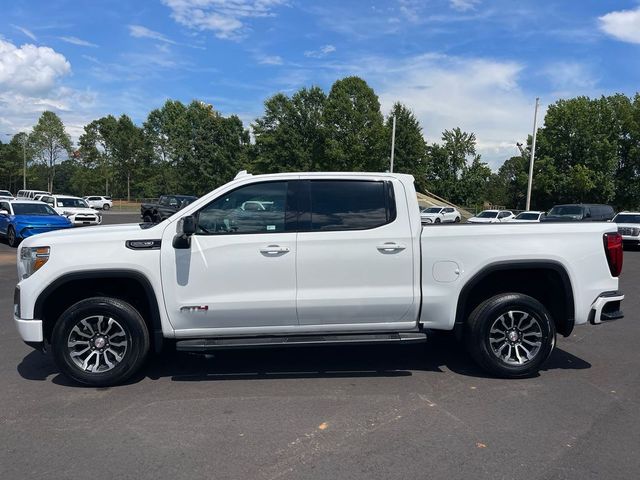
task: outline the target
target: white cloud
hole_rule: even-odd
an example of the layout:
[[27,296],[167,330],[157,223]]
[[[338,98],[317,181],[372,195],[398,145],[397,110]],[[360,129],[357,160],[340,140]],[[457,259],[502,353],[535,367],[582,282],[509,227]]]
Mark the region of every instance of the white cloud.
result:
[[99,46],[98,45],[74,36],[61,36],[63,37],[59,37],[59,39],[67,43],[73,44],[79,46],[91,47],[95,48]]
[[621,41],[640,44],[640,7],[633,10],[624,10],[611,12],[598,18],[600,29],[609,35]]
[[590,94],[597,84],[597,80],[590,67],[585,64],[569,61],[563,62],[555,62],[550,64],[542,70],[542,74],[548,79],[551,85],[557,92],[557,96],[566,96],[561,92],[580,92],[583,94]]
[[[343,70],[337,67],[339,74],[357,74],[366,79],[379,95],[383,111],[387,115],[395,101],[399,101],[410,107],[420,121],[426,138],[430,142],[439,141],[443,130],[457,127],[476,134],[479,152],[494,170],[507,158],[517,154],[515,143],[524,141],[531,132],[535,94],[527,95],[520,87],[518,80],[525,66],[515,62],[476,58],[464,58],[430,53],[399,60],[376,57],[362,58],[357,65],[349,65]],[[544,112],[539,112],[539,118],[544,118]]]
[[62,79],[71,72],[71,65],[63,55],[48,47],[38,47],[29,43],[20,47],[0,38],[0,123],[6,132],[15,132],[29,130],[44,110],[51,110],[62,114],[68,132],[76,139],[84,124],[92,117],[91,110],[96,100],[96,95],[90,91],[80,91],[69,88],[61,84]]
[[449,1],[451,8],[452,8],[458,11],[462,11],[473,10],[480,1],[481,0],[451,0]]
[[13,27],[21,32],[33,41],[37,41],[37,37],[31,31],[26,28],[16,25],[12,25]]
[[48,47],[40,47],[30,44],[26,44],[20,47],[0,38],[0,86],[2,90],[24,93],[38,93],[51,89],[58,79],[71,72],[71,65],[63,55]]
[[336,51],[336,47],[332,45],[328,44],[323,46],[317,50],[309,50],[304,52],[304,56],[311,58],[322,58]]
[[183,25],[193,29],[213,31],[216,37],[223,39],[239,39],[246,33],[247,27],[245,23],[246,19],[253,18],[274,16],[272,9],[277,6],[285,4],[287,0],[163,0],[164,4],[168,6],[172,11],[171,15],[174,20]]
[[258,62],[259,64],[268,65],[281,65],[284,63],[282,57],[281,57],[277,55],[264,55],[258,57]]
[[140,25],[129,25],[129,31],[131,36],[138,38],[147,38],[163,42],[173,44],[177,43],[161,33]]

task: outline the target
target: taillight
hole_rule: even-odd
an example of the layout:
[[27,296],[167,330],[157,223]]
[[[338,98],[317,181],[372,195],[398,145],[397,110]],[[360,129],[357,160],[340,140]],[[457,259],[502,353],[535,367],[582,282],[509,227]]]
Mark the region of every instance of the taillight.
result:
[[612,233],[605,233],[603,237],[605,251],[610,271],[613,277],[618,277],[621,273],[623,262],[623,246],[622,237],[618,232]]

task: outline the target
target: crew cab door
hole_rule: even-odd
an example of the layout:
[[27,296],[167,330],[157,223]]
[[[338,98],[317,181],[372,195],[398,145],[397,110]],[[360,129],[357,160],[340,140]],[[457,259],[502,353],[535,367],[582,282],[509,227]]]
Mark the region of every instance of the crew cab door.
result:
[[414,301],[414,256],[408,208],[402,184],[396,180],[365,180],[356,178],[352,179],[314,179],[301,182],[300,209],[300,215],[297,251],[297,306],[300,325],[323,325],[327,329],[347,326],[351,329],[384,328],[383,324],[396,329],[399,323],[416,320],[409,314]]
[[175,248],[172,244],[177,222],[166,228],[162,240],[161,265],[163,289],[167,313],[176,332],[190,330],[182,335],[214,334],[223,330],[226,334],[259,332],[263,327],[289,327],[297,325],[296,304],[296,275],[295,268],[296,250],[295,213],[291,204],[292,192],[287,181],[269,181],[245,185],[223,194],[193,214],[196,219],[196,233],[190,237],[190,248]]

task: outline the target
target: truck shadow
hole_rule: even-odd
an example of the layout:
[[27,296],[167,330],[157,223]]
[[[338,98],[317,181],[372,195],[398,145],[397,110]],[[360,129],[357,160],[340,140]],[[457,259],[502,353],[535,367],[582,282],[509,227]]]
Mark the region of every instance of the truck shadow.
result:
[[[154,380],[169,377],[172,381],[185,382],[296,378],[400,377],[413,375],[415,371],[432,372],[452,372],[458,375],[482,378],[491,378],[474,363],[462,346],[452,335],[440,334],[425,345],[378,345],[374,346],[304,347],[221,351],[214,354],[192,354],[170,351],[151,356],[143,372],[126,383],[137,383],[145,377]],[[31,351],[18,366],[18,372],[24,379],[44,381],[54,374],[53,383],[69,386],[75,384],[59,373],[50,356]],[[591,368],[589,363],[557,347],[544,367],[544,371],[562,369],[575,370]]]

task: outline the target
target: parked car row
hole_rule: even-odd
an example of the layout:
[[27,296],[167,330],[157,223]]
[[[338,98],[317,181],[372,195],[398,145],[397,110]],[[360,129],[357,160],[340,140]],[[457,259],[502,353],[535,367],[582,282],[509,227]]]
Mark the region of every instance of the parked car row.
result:
[[0,237],[4,237],[9,245],[15,247],[23,240],[35,234],[68,228],[75,226],[98,225],[102,224],[102,216],[97,209],[108,210],[112,207],[111,197],[99,196],[92,196],[83,198],[65,195],[53,195],[49,192],[40,190],[29,190],[25,189],[18,191],[15,198],[9,190],[0,190]]
[[[640,247],[640,212],[626,211],[615,214],[612,206],[599,204],[567,204],[554,206],[548,213],[541,211],[525,211],[514,215],[513,211],[495,209],[485,210],[468,219],[467,223],[529,223],[552,222],[611,222],[616,223],[624,245],[629,246]],[[435,224],[451,222],[460,222],[461,217],[459,212],[456,208],[447,206],[421,208],[421,217],[423,225]]]

